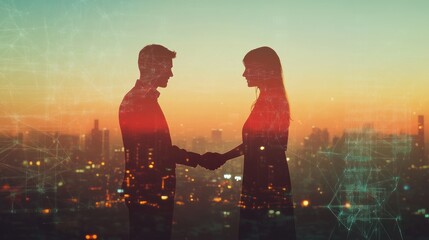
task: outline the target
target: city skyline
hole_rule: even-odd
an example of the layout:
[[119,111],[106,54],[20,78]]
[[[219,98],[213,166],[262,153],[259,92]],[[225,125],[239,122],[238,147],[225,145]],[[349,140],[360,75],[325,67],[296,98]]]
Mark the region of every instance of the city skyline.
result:
[[[358,213],[359,206],[367,201],[367,194],[376,197],[379,184],[395,189],[391,194],[403,196],[399,200],[404,203],[405,217],[414,216],[421,219],[398,221],[397,205],[389,206],[389,218],[401,227],[427,221],[429,214],[425,214],[424,181],[429,163],[420,161],[421,150],[416,146],[411,145],[416,142],[422,142],[418,135],[394,135],[379,133],[370,123],[334,139],[327,129],[312,128],[304,140],[303,145],[289,150],[287,160],[291,170],[295,207],[299,218],[307,218],[314,215],[315,211],[330,223],[329,228],[338,236],[345,234],[371,234],[371,218],[366,218],[366,228],[352,230],[360,223],[348,222],[345,216]],[[92,217],[99,224],[103,212],[116,211],[120,224],[124,224],[121,197],[120,179],[123,175],[124,151],[120,149],[112,149],[113,153],[109,159],[104,159],[100,147],[104,141],[98,137],[102,131],[98,129],[101,121],[93,120],[93,126],[86,131],[90,140],[84,142],[90,145],[80,148],[79,136],[56,134],[29,132],[30,141],[21,134],[13,142],[2,137],[0,143],[1,153],[0,159],[3,163],[0,194],[5,202],[0,213],[6,218],[26,213],[36,219],[49,216],[65,217],[69,213],[90,211],[95,208],[100,212]],[[178,166],[177,171],[179,185],[175,204],[178,208],[176,217],[177,227],[174,234],[187,235],[187,230],[197,231],[198,226],[188,226],[194,220],[187,218],[189,209],[203,207],[202,213],[223,226],[222,233],[214,231],[210,234],[221,234],[228,239],[233,239],[235,229],[234,220],[237,216],[237,207],[242,176],[242,157],[229,162],[221,168],[213,172],[198,168],[194,169],[184,166]],[[190,150],[201,152],[208,150],[224,151],[236,145],[224,141],[221,131],[214,129],[210,139],[198,139],[192,142]],[[113,227],[108,230],[94,230],[95,223],[91,223],[84,234],[103,236],[116,235],[124,232],[126,228]],[[346,178],[353,178],[363,184],[358,198],[354,198],[352,186],[340,176],[344,174]],[[301,229],[310,226],[302,223],[298,227],[300,236],[306,236],[311,233]],[[360,174],[354,175],[355,159],[360,159]],[[385,200],[375,209],[377,214],[382,214],[386,206]],[[366,159],[371,159],[371,167],[378,173],[374,176],[372,171],[364,171],[369,165]],[[69,229],[66,237],[82,234]],[[337,219],[345,228],[335,228]],[[367,176],[372,176],[370,182],[361,180]],[[412,231],[405,229],[406,236],[412,236]],[[39,231],[35,233],[41,236],[49,232]],[[321,224],[314,219],[308,218],[314,224]],[[55,228],[61,223],[48,223]],[[423,123],[424,119],[420,116],[416,121]],[[307,207],[313,213],[306,216]],[[337,195],[345,190],[347,195]],[[17,169],[20,174],[16,174],[12,169]],[[57,231],[52,234],[66,234]],[[360,141],[356,146],[353,141]],[[101,224],[109,225],[108,221]],[[383,175],[383,171],[389,175]],[[218,218],[218,214],[224,217]]]
[[[192,141],[193,140],[201,138],[208,139],[213,136],[213,131],[220,131],[223,140],[231,142],[241,142],[241,133],[231,137],[231,134],[220,128],[210,128],[205,133],[192,136],[187,135],[183,132],[177,133],[172,132],[172,136],[173,144],[182,144],[184,140],[189,147]],[[309,132],[314,128],[325,129],[329,131],[331,139],[335,137],[341,137],[345,132],[354,130],[369,125],[375,126],[372,122],[359,122],[359,124],[352,126],[354,127],[345,128],[340,131],[339,130],[332,132],[332,129],[318,126],[311,126],[310,128],[303,130],[303,135],[299,135],[297,139],[292,138],[290,144],[293,146],[300,146]],[[409,127],[410,131],[395,130],[397,131],[383,131],[384,129],[375,129],[379,132],[389,134],[407,134],[416,136],[418,135],[423,137],[423,139],[429,139],[428,137],[429,131],[424,131],[425,124],[424,121],[424,115],[415,115],[414,120]],[[58,129],[52,129],[48,128],[48,130],[40,129],[36,129],[32,127],[26,127],[28,128],[19,129],[19,131],[3,131],[2,135],[7,136],[12,136],[30,132],[45,132],[67,134],[77,136],[81,138],[90,137],[92,133],[87,130],[84,130],[80,132],[71,132],[67,131],[63,132]],[[96,124],[100,131],[107,131],[110,141],[110,146],[122,146],[122,138],[120,133],[117,128],[112,131],[104,125],[106,124],[102,121],[101,127],[99,127],[99,118],[94,118],[93,120],[89,120],[91,126],[95,129],[94,125]],[[424,141],[424,149],[429,149],[429,141]],[[291,136],[294,137],[294,131],[290,131],[292,132]],[[87,128],[91,130],[91,127]]]
[[[123,145],[121,136],[120,135],[113,139],[109,129],[105,128],[100,128],[100,119],[92,119],[92,127],[81,133],[77,134],[71,134],[66,132],[54,131],[44,131],[36,129],[20,132],[16,134],[4,134],[0,135],[3,139],[15,139],[19,143],[26,144],[30,143],[30,145],[42,140],[45,142],[49,142],[51,138],[55,141],[57,141],[69,150],[72,149],[89,152],[93,159],[98,158],[98,161],[106,161],[114,151],[122,149]],[[315,130],[322,131],[326,133],[327,144],[330,144],[350,133],[367,129],[371,129],[379,134],[392,135],[407,135],[414,138],[416,151],[419,151],[424,158],[426,158],[429,143],[425,135],[425,123],[423,115],[418,115],[415,120],[416,127],[413,132],[409,133],[405,132],[384,132],[383,129],[379,129],[372,123],[365,123],[359,126],[343,130],[340,134],[332,134],[328,128],[321,128],[314,126],[308,129],[304,137],[289,145],[293,148],[299,148],[303,146]],[[241,141],[238,139],[231,139],[225,138],[223,129],[212,128],[206,135],[195,136],[188,138],[182,134],[182,136],[172,135],[173,144],[184,148],[188,148],[199,153],[210,150],[206,148],[205,145],[210,144],[226,143],[234,145]],[[420,162],[425,165],[421,158]],[[203,148],[195,146],[203,146]]]

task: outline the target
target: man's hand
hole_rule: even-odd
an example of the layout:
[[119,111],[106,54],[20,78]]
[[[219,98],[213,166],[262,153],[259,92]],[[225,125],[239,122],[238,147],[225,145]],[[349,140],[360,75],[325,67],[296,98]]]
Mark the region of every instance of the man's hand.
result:
[[204,154],[203,154],[201,159],[199,163],[199,165],[205,168],[210,170],[214,170],[218,168],[223,165],[226,161],[223,157],[223,155],[218,153],[208,152]]

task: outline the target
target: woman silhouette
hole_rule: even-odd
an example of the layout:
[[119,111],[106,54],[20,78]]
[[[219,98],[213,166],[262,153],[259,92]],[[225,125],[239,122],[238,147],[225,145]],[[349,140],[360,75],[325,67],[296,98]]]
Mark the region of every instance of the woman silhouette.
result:
[[287,146],[290,117],[289,105],[284,87],[280,59],[274,50],[268,47],[260,47],[247,53],[243,60],[245,68],[243,75],[246,79],[249,87],[257,87],[260,93],[252,108],[251,112],[242,129],[242,144],[219,157],[225,161],[244,154],[244,164],[242,190],[240,204],[239,239],[295,239],[295,229],[290,177],[285,153]]

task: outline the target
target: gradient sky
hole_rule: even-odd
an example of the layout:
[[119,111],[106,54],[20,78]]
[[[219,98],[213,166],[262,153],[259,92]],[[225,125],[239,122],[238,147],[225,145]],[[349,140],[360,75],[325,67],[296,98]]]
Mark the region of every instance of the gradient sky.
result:
[[111,129],[113,136],[119,136],[117,116],[118,107],[122,98],[138,78],[137,57],[139,50],[147,44],[159,43],[177,52],[173,70],[174,76],[166,89],[161,89],[160,101],[169,123],[173,139],[196,136],[209,136],[211,128],[222,128],[226,139],[240,140],[242,126],[256,97],[254,88],[249,88],[241,75],[243,71],[242,58],[249,50],[266,45],[276,50],[282,61],[286,86],[292,110],[291,140],[298,142],[311,131],[312,126],[327,128],[334,134],[339,134],[345,129],[373,121],[382,131],[415,133],[417,114],[423,114],[429,122],[429,50],[427,46],[429,42],[429,2],[424,0],[408,1],[231,1],[227,0],[139,1],[39,1],[8,1],[0,0],[0,131],[4,133],[35,129],[84,134],[92,125],[93,119],[98,118],[101,126]]

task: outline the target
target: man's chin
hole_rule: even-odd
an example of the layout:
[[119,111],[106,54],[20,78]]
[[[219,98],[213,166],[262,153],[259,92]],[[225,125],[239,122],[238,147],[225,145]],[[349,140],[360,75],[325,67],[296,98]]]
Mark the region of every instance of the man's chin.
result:
[[162,88],[166,88],[168,84],[169,83],[161,83],[161,85],[160,83],[158,87]]
[[156,83],[157,87],[163,88],[167,87],[168,82],[169,81],[164,79],[162,80],[158,80]]

